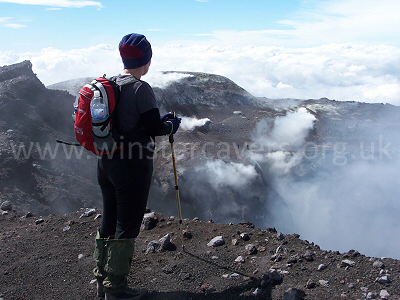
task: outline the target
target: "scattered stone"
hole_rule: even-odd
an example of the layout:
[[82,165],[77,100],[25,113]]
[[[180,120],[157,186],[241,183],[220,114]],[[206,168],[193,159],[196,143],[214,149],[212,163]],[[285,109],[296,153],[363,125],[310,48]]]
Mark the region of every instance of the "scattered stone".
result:
[[159,239],[159,243],[161,247],[159,250],[161,252],[166,250],[170,244],[170,234],[166,234],[166,235]]
[[258,251],[261,252],[265,252],[266,251],[266,247],[262,246],[260,246],[259,248],[258,246]]
[[101,214],[97,214],[94,218],[94,220],[96,220],[100,218],[101,218],[102,215]]
[[235,246],[239,244],[239,241],[236,239],[232,239],[231,243],[232,243],[233,246]]
[[367,293],[368,291],[368,287],[361,287],[360,289],[362,292]]
[[3,210],[2,215],[8,215],[8,211],[4,211]]
[[241,276],[237,273],[233,273],[228,277],[233,278]]
[[284,300],[300,300],[305,294],[305,292],[299,289],[295,288],[290,288],[284,292],[283,297]]
[[380,293],[380,298],[383,299],[388,299],[390,295],[387,291],[388,290],[381,290]]
[[273,281],[278,282],[282,280],[282,277],[280,273],[275,269],[271,269],[267,272],[266,276],[271,280],[269,281],[275,282]]
[[327,268],[328,267],[324,264],[320,264],[317,269],[319,271],[321,271]]
[[145,253],[147,254],[154,253],[160,249],[161,248],[161,244],[157,241],[153,240],[154,241],[149,242],[146,249]]
[[355,262],[351,260],[345,259],[347,260],[342,260],[341,263],[341,267],[348,267],[348,266],[350,267],[355,265]]
[[379,278],[378,277],[375,281],[382,284],[387,283],[391,282],[390,281],[388,276],[386,275],[384,276],[383,276]]
[[278,232],[276,236],[276,239],[279,240],[283,240],[285,238],[283,234],[280,232]]
[[325,287],[329,287],[329,281],[323,280],[319,280],[318,282],[321,286]]
[[[157,224],[159,220],[154,211],[150,213],[146,213],[143,218],[141,226],[141,230],[150,230],[154,228]],[[171,222],[171,218],[172,218],[171,216],[170,220]]]
[[245,261],[244,257],[242,256],[238,256],[235,260],[235,262],[240,263],[244,263]]
[[216,247],[221,246],[225,244],[225,241],[223,237],[221,236],[217,236],[215,237],[206,245],[212,247]]
[[298,254],[296,254],[291,256],[290,256],[288,260],[289,265],[290,264],[295,263],[297,263],[298,259]]
[[306,288],[309,289],[311,289],[315,287],[316,285],[316,283],[311,279],[309,279],[306,284]]
[[29,218],[34,216],[35,215],[31,212],[28,212],[25,216],[25,218]]
[[169,274],[173,273],[173,269],[175,268],[175,265],[167,265],[165,266],[164,266],[162,270],[165,274]]
[[252,293],[256,296],[261,295],[262,294],[262,290],[260,288],[256,288],[254,292]]
[[85,256],[83,254],[79,254],[78,257],[78,259],[81,259]]
[[376,260],[375,262],[374,260],[373,267],[383,269],[385,267],[383,262],[379,260]]
[[369,299],[376,299],[376,294],[372,292],[370,292],[368,293],[366,298]]
[[0,209],[4,211],[8,211],[12,210],[12,205],[11,201],[7,200],[5,201],[1,204]]
[[148,243],[145,253],[147,254],[151,253],[160,252],[166,251],[170,244],[170,235],[168,234],[166,235],[157,241],[154,240]]
[[193,221],[199,221],[201,220],[197,217],[193,218]]
[[84,217],[89,217],[95,214],[96,213],[96,209],[92,208],[94,209],[88,209],[87,207],[86,211],[78,218],[80,219]]
[[98,281],[96,279],[92,279],[90,282],[90,284],[94,284]]
[[37,225],[42,223],[45,221],[43,219],[39,219],[35,221],[36,226]]
[[309,250],[307,250],[302,256],[306,261],[310,262],[314,261],[313,255],[311,251]]
[[67,226],[63,228],[63,232],[70,230],[71,227],[69,226]]
[[354,285],[355,284],[352,283],[348,284],[348,288],[352,289],[353,287],[354,289]]
[[250,235],[247,233],[241,233],[240,235],[241,239],[243,239],[245,241],[249,241],[250,239]]
[[184,239],[192,239],[193,236],[190,230],[187,229],[183,231],[183,235]]
[[252,255],[257,253],[257,249],[255,245],[252,244],[248,244],[245,246],[246,254],[251,255]]

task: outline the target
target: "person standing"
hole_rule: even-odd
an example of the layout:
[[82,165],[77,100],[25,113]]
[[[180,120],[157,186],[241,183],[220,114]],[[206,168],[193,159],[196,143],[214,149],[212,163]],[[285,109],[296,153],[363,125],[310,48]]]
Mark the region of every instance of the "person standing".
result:
[[98,160],[97,174],[103,200],[103,217],[101,226],[96,236],[94,256],[96,264],[94,271],[97,282],[97,292],[99,297],[103,297],[107,300],[121,299],[136,300],[145,298],[148,293],[146,289],[135,290],[128,287],[127,280],[133,257],[135,240],[138,235],[147,204],[153,169],[153,153],[155,136],[175,134],[179,127],[180,121],[172,112],[161,117],[153,90],[147,82],[141,80],[142,76],[146,75],[151,64],[152,52],[151,46],[144,35],[132,33],[123,37],[119,45],[119,49],[124,67],[123,71],[116,77],[116,82],[121,85],[120,97],[114,112],[114,125],[123,139],[123,147],[114,152],[112,156],[102,155]]

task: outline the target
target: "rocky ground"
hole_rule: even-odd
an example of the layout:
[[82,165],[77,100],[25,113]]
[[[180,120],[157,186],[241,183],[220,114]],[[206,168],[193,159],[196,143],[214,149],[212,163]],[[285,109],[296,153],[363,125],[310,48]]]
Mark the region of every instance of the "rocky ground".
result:
[[[178,218],[166,217],[153,212],[148,215],[137,240],[133,265],[128,280],[131,287],[146,287],[149,291],[149,299],[157,300],[166,299],[285,299],[400,299],[400,261],[388,258],[369,258],[354,250],[344,253],[323,250],[317,245],[301,239],[297,234],[283,235],[273,228],[262,230],[255,228],[251,223],[231,224],[222,224],[197,220],[183,220],[184,246],[183,252]],[[96,231],[101,222],[101,210],[83,210],[60,216],[37,217],[29,214],[21,216],[11,209],[0,216],[0,299],[97,299],[92,271],[94,264],[92,256]],[[170,239],[170,243],[162,247],[156,241]]]

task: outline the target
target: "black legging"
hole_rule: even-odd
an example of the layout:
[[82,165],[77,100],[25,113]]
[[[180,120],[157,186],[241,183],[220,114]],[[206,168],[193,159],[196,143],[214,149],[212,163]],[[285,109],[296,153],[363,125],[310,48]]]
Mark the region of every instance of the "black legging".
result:
[[100,238],[107,238],[115,235],[115,239],[125,239],[136,238],[140,231],[141,224],[146,208],[153,170],[153,152],[145,147],[134,146],[130,152],[117,150],[110,159],[107,155],[102,156],[98,161],[98,181],[101,188],[103,199],[103,213],[102,224],[100,230]]

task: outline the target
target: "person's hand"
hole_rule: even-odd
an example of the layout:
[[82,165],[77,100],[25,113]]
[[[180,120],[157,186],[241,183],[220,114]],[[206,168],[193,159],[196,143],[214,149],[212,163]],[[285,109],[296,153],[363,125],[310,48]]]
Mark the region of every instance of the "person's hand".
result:
[[170,113],[167,113],[160,117],[163,122],[167,121],[168,120],[174,119],[175,118],[175,114],[172,112],[168,112]]
[[170,122],[172,125],[172,129],[170,135],[172,135],[176,133],[179,127],[181,120],[181,118],[175,117],[174,119],[170,119],[166,122]]

